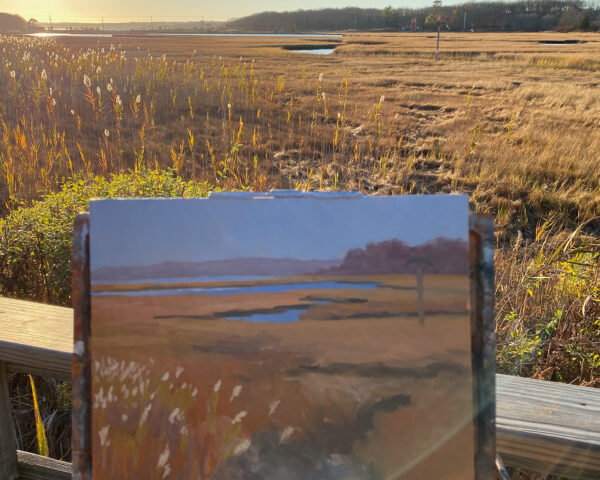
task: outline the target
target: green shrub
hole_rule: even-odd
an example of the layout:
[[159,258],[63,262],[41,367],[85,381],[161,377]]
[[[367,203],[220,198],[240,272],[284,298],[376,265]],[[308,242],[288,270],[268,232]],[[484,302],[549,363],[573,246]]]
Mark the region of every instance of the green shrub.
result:
[[525,241],[519,236],[512,249],[505,248],[496,250],[496,330],[498,342],[496,352],[497,372],[600,387],[600,244],[596,238],[583,233],[585,222],[572,232],[554,232],[556,215],[551,217],[536,229],[535,241]]
[[172,170],[161,170],[153,171],[143,170],[112,175],[109,179],[98,177],[87,179],[76,177],[66,182],[58,192],[47,195],[44,199],[13,211],[0,221],[0,294],[69,306],[71,295],[71,256],[73,221],[78,212],[87,211],[89,198],[164,197],[206,197],[212,188],[208,183],[187,182],[178,177]]

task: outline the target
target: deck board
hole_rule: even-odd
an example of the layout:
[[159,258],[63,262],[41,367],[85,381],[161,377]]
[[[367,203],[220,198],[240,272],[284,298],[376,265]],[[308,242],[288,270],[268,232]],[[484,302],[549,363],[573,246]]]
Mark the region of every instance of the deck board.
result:
[[[580,479],[600,479],[600,389],[595,389],[502,375],[496,375],[497,407],[497,448],[507,465],[548,473],[554,473]],[[73,309],[9,299],[0,298],[0,361],[6,361],[9,369],[69,378],[71,369],[71,356],[73,345]]]
[[17,451],[18,462],[19,466],[19,480],[70,480],[72,477],[72,469],[70,463],[57,460],[34,454],[22,451]]
[[600,479],[600,389],[596,389],[545,381],[501,375],[497,375],[496,385],[497,391],[497,449],[508,465],[580,479]]
[[70,378],[73,343],[73,311],[69,308],[46,305],[37,303],[4,298],[0,298],[0,360],[7,362],[9,370],[20,371],[40,375],[66,379]]

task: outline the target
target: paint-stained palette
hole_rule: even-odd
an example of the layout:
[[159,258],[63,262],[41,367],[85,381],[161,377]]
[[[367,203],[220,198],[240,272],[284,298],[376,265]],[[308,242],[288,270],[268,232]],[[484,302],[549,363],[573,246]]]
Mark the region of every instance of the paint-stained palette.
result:
[[92,454],[94,479],[132,478],[301,480],[434,479],[474,479],[471,337],[468,303],[468,204],[466,196],[365,197],[358,195],[297,195],[282,193],[266,195],[224,195],[195,200],[99,200],[90,203],[91,330]]

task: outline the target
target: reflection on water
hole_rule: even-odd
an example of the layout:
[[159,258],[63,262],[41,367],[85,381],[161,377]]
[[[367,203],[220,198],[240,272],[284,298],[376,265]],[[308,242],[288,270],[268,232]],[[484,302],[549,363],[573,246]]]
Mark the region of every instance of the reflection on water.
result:
[[290,323],[298,321],[301,314],[309,308],[307,305],[303,307],[294,307],[286,310],[266,313],[256,313],[247,315],[235,316],[224,317],[229,320],[241,320],[253,323]]
[[325,49],[309,49],[293,50],[294,52],[299,53],[304,53],[320,55],[326,55],[331,54],[334,52],[334,48],[327,48]]
[[267,293],[275,293],[289,291],[313,289],[317,290],[338,289],[338,288],[373,289],[378,287],[378,282],[353,282],[331,281],[318,281],[316,282],[305,282],[281,283],[258,285],[253,284],[247,285],[236,285],[221,287],[211,286],[201,287],[197,286],[170,288],[167,284],[159,288],[155,288],[142,290],[128,291],[97,291],[93,292],[93,296],[114,295],[134,296],[136,297],[143,296],[188,295],[192,294],[211,295],[227,295],[244,294]]
[[38,32],[40,33],[26,34],[29,36],[46,38],[44,37],[109,37],[109,38],[114,36],[112,34],[88,33],[71,33],[49,32]]
[[[233,315],[226,315],[224,318],[228,320],[238,320],[254,323],[290,323],[299,321],[301,314],[310,308],[310,305],[300,305],[298,306],[290,307],[283,310],[274,309],[274,311],[268,312],[257,312],[245,314]],[[324,305],[332,303],[331,301],[317,300],[312,303],[312,305]]]
[[[137,36],[174,36],[197,37],[249,37],[302,38],[323,38],[342,37],[342,34],[279,34],[259,33],[251,34],[229,33],[158,33],[132,32]],[[113,37],[112,33],[68,33],[51,31],[53,32],[41,32],[26,35],[37,37]],[[130,32],[122,32],[121,35],[129,33]]]

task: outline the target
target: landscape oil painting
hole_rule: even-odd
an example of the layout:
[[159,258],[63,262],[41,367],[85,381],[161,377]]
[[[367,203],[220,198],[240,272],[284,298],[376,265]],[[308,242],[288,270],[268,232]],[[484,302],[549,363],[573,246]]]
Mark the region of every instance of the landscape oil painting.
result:
[[292,194],[222,194],[205,199],[99,200],[90,202],[92,441],[93,479],[309,480],[462,479],[474,478],[474,456],[468,262],[468,197],[461,195],[370,197],[359,195],[296,195]]

